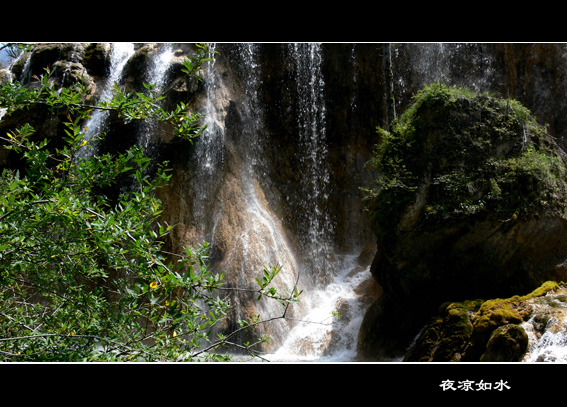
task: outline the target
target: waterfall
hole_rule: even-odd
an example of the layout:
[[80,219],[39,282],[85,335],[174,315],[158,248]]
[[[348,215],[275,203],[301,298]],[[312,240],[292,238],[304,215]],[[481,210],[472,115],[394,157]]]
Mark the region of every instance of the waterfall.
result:
[[[271,360],[354,360],[357,331],[363,315],[363,305],[355,289],[370,275],[368,267],[358,264],[358,254],[340,252],[335,241],[335,221],[330,202],[332,169],[327,131],[326,83],[323,73],[323,49],[321,44],[283,44],[282,70],[291,75],[289,101],[294,118],[285,123],[293,156],[282,153],[282,162],[293,161],[291,174],[279,175],[267,158],[274,156],[267,106],[263,106],[265,62],[262,46],[258,44],[235,44],[228,47],[233,53],[211,54],[212,61],[204,66],[202,86],[191,94],[193,105],[202,115],[206,130],[184,151],[177,151],[169,198],[174,206],[171,223],[176,225],[172,237],[175,245],[196,245],[205,241],[211,243],[211,266],[224,274],[228,287],[256,288],[255,277],[261,277],[264,266],[282,266],[274,286],[290,292],[297,282],[304,292],[286,319],[266,328],[275,345],[265,357]],[[100,92],[99,102],[109,100],[114,85],[134,79],[155,85],[156,92],[164,89],[172,75],[168,75],[177,52],[190,52],[190,47],[181,46],[174,50],[170,43],[149,48],[145,69],[135,72],[135,62],[142,62],[143,53],[134,54],[134,43],[107,44],[110,61],[108,77]],[[236,320],[259,314],[263,320],[281,315],[283,307],[277,302],[264,299],[259,302],[240,294],[230,301],[235,313],[229,317]],[[93,147],[80,150],[80,157],[87,158],[98,152],[94,137],[111,130],[108,111],[96,109],[84,127],[85,138]],[[132,129],[136,130],[137,143],[147,148],[164,147],[164,141],[153,143],[156,132],[151,122],[125,128],[125,134],[130,136]],[[285,190],[277,183],[283,179],[288,183]],[[116,136],[120,137],[122,128],[116,125]],[[132,67],[125,78],[125,66]],[[353,97],[351,107],[358,102]]]
[[[108,47],[111,47],[110,56],[110,67],[109,76],[106,81],[104,89],[99,99],[99,103],[108,100],[112,95],[112,89],[114,85],[120,83],[125,65],[134,52],[134,43],[113,43]],[[92,138],[102,134],[107,130],[107,121],[109,114],[108,110],[96,109],[93,113],[83,129],[85,140],[92,142],[78,151],[80,156],[86,158],[96,154],[96,143]]]
[[[288,290],[293,289],[297,279],[298,264],[296,254],[290,244],[285,228],[275,212],[265,194],[265,188],[271,188],[270,180],[264,178],[264,155],[265,141],[262,109],[258,97],[260,90],[258,48],[257,44],[242,43],[235,46],[240,59],[239,71],[244,85],[242,93],[243,97],[238,103],[243,123],[238,136],[240,140],[238,148],[241,158],[239,171],[244,209],[242,214],[244,221],[235,243],[234,255],[240,260],[240,272],[247,270],[248,278],[253,275],[259,276],[258,272],[271,265],[283,268],[276,283]],[[281,305],[274,301],[267,301],[257,305],[264,317],[272,317],[281,315],[282,309]],[[279,324],[271,329],[271,334],[276,341],[286,333],[287,328],[286,324]]]
[[[195,240],[207,240],[218,255],[214,267],[225,272],[227,284],[231,286],[256,288],[255,277],[260,277],[264,266],[282,266],[282,271],[278,277],[279,284],[287,288],[293,288],[296,274],[296,259],[290,247],[286,232],[265,195],[262,171],[258,169],[262,161],[263,141],[261,136],[263,125],[257,101],[257,63],[254,44],[237,44],[238,68],[245,86],[234,95],[234,83],[225,74],[223,62],[226,56],[221,54],[223,61],[218,61],[215,54],[210,55],[213,59],[206,67],[204,74],[204,94],[198,105],[207,128],[195,142],[191,178],[187,181],[191,184],[192,220],[195,230]],[[245,295],[236,295],[231,298],[232,309],[231,320],[247,319],[252,309],[263,316],[277,316],[282,313],[281,305],[275,301],[263,301],[254,303],[253,308],[249,304],[250,299]],[[228,124],[230,108],[239,113],[240,119],[233,125]],[[283,333],[281,325],[270,329],[270,335],[278,339]]]
[[301,280],[307,289],[302,298],[302,312],[297,318],[297,323],[286,335],[283,343],[269,359],[275,361],[352,361],[356,359],[356,342],[365,307],[355,289],[369,276],[368,267],[358,265],[358,254],[340,254],[333,243],[334,224],[328,203],[331,188],[326,123],[325,83],[321,69],[322,59],[321,44],[290,44],[291,61],[296,71],[298,149],[297,154],[302,172],[302,180],[297,190],[301,197],[296,211],[302,234],[300,238],[302,249],[299,255],[301,266]]
[[211,52],[208,57],[213,60],[206,66],[206,78],[205,85],[206,99],[204,111],[204,122],[206,129],[197,147],[197,153],[199,156],[199,162],[202,166],[202,170],[205,174],[210,176],[214,174],[215,169],[221,168],[224,160],[224,152],[222,148],[225,142],[224,121],[223,114],[217,108],[217,104],[214,103],[220,80],[215,64],[215,45],[211,44]]
[[366,279],[369,272],[368,267],[363,267],[358,264],[356,255],[343,255],[332,264],[336,274],[333,280],[328,284],[320,288],[311,288],[301,298],[305,311],[300,320],[287,334],[283,345],[267,359],[272,361],[319,362],[344,362],[355,361],[357,357],[356,345],[358,333],[366,307],[356,290]]
[[[70,64],[77,63],[76,59],[77,53],[78,43],[74,43],[72,47],[72,50],[69,59]],[[61,86],[66,86],[66,80],[68,72],[67,70],[64,70],[61,81]]]
[[299,157],[304,175],[301,186],[303,195],[302,207],[306,231],[303,246],[305,252],[303,256],[308,262],[307,267],[311,269],[309,273],[315,281],[324,279],[332,269],[329,260],[333,227],[331,215],[327,210],[326,205],[329,195],[330,182],[327,155],[325,89],[325,85],[321,70],[322,57],[320,44],[292,44],[292,61],[295,65],[297,74],[298,112],[297,121],[299,133]]
[[31,80],[31,55],[30,57],[26,59],[22,72],[20,76],[19,81],[22,83],[29,83]]
[[[367,61],[362,46],[354,44],[349,52],[354,68],[351,83],[340,76],[350,72],[334,59],[325,60],[325,55],[349,57],[349,53],[325,54],[329,48],[317,43],[277,44],[266,53],[262,44],[211,45],[221,53],[204,66],[204,83],[189,90],[192,106],[201,113],[207,129],[190,145],[159,140],[154,144],[155,129],[152,122],[117,130],[117,136],[128,135],[134,127],[138,143],[146,148],[165,148],[176,149],[171,188],[167,200],[175,228],[171,236],[177,245],[211,243],[211,268],[225,275],[228,287],[257,288],[254,281],[268,264],[283,266],[275,286],[291,289],[297,281],[303,293],[289,320],[267,333],[275,339],[276,346],[265,358],[275,361],[355,361],[357,335],[366,307],[358,288],[370,277],[368,263],[359,263],[357,243],[338,243],[344,228],[337,210],[353,213],[359,208],[345,207],[359,196],[351,191],[342,199],[336,199],[335,180],[346,180],[340,187],[351,181],[353,159],[340,168],[338,159],[365,156],[359,152],[368,147],[363,137],[346,139],[369,123],[362,116],[382,115],[379,104],[369,103],[382,87],[366,79],[380,67],[378,56]],[[400,113],[412,94],[426,83],[440,81],[487,90],[501,79],[494,68],[500,62],[480,44],[391,44],[390,52],[396,108]],[[131,62],[128,79],[154,84],[156,93],[167,86],[176,56],[190,51],[190,45],[155,44],[133,58],[135,46],[131,43],[106,44],[110,63],[106,81],[99,86],[99,101],[109,100],[113,85],[125,80],[125,67]],[[524,361],[567,361],[567,295],[555,292],[536,303],[533,317],[523,325],[529,337],[529,351]],[[97,144],[92,138],[109,130],[109,112],[97,108],[84,128],[85,140],[91,140],[92,147],[81,149],[80,156],[87,157],[97,153]],[[243,297],[230,302],[239,318],[259,313],[262,318],[277,316],[282,308],[277,302],[258,304]],[[350,89],[344,102],[336,93],[345,93],[344,89],[327,88],[333,82]],[[24,82],[31,74],[29,57],[19,76]],[[362,221],[348,219],[348,228],[355,234]],[[272,89],[264,83],[281,84],[285,89],[268,94]],[[353,150],[337,155],[337,145]],[[280,115],[282,132],[275,132],[274,127],[280,125]],[[337,74],[336,79],[325,76],[328,72]],[[140,71],[134,62],[146,64]],[[377,88],[376,93],[366,92],[371,87]],[[277,162],[272,168],[270,159],[275,157]],[[359,177],[351,183],[358,188]],[[272,132],[283,138],[275,141]],[[524,84],[518,76],[518,89]],[[357,67],[355,56],[362,56]],[[345,103],[337,108],[330,103]],[[274,145],[287,147],[280,151]]]
[[[224,86],[216,64],[215,51],[215,45],[211,44],[211,53],[207,56],[212,60],[206,66],[204,77],[205,98],[200,113],[206,129],[195,142],[195,150],[194,181],[193,188],[195,192],[193,200],[192,209],[195,224],[199,235],[198,239],[214,244],[215,240],[216,225],[222,213],[222,207],[216,208],[210,198],[216,195],[221,182],[226,156],[226,145],[225,128],[226,107],[221,101],[226,99]],[[209,225],[212,219],[213,224]]]
[[388,46],[392,51],[391,60],[396,99],[396,108],[402,107],[403,112],[404,100],[409,98],[426,84],[430,84],[434,82],[442,82],[452,85],[468,87],[480,91],[487,91],[493,89],[500,79],[496,75],[496,71],[494,67],[495,61],[489,52],[484,51],[485,44],[433,43],[423,44],[392,44]]
[[[285,290],[293,289],[296,282],[304,293],[293,310],[293,317],[270,325],[268,333],[275,345],[264,357],[272,361],[293,360],[354,360],[357,331],[363,315],[363,305],[355,291],[361,281],[370,275],[366,266],[359,266],[356,255],[339,254],[333,243],[333,218],[327,203],[330,192],[330,174],[326,128],[325,84],[322,73],[322,50],[320,44],[294,44],[287,47],[287,69],[295,73],[294,105],[296,134],[289,135],[294,140],[294,159],[298,160],[301,176],[292,198],[282,197],[292,212],[295,232],[290,231],[285,223],[281,205],[274,201],[280,186],[267,158],[272,147],[264,115],[266,107],[262,106],[263,78],[262,46],[257,44],[236,44],[220,51],[220,60],[214,59],[206,68],[201,110],[208,128],[195,142],[192,182],[192,206],[197,235],[208,241],[222,253],[214,267],[225,271],[229,284],[243,288],[252,284],[265,265],[282,266],[276,286]],[[235,315],[230,318],[241,319],[253,307],[262,318],[278,317],[282,312],[282,306],[274,301],[249,302],[246,296],[238,296],[231,301]],[[228,75],[223,64],[226,60],[234,76]],[[338,320],[333,314],[342,314]]]
[[[160,94],[164,89],[167,77],[168,70],[170,67],[174,53],[171,44],[162,44],[159,49],[153,53],[144,76],[144,83],[154,86],[153,91],[156,94]],[[155,135],[155,131],[157,127],[157,122],[154,120],[146,120],[141,123],[138,132],[138,144],[143,146],[147,150],[152,139]]]
[[537,298],[531,301],[534,308],[534,312],[528,321],[522,324],[528,335],[529,341],[529,348],[523,360],[525,362],[567,362],[567,290],[563,288],[555,292],[549,293],[542,297]]

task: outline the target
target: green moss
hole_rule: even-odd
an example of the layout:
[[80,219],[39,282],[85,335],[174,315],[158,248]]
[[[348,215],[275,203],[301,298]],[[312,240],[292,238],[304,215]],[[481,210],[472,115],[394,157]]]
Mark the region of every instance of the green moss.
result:
[[483,299],[476,299],[474,300],[467,300],[460,302],[445,302],[439,307],[439,311],[440,315],[446,315],[452,310],[459,308],[465,309],[471,312],[476,313],[484,301]]
[[552,281],[548,281],[544,283],[539,287],[529,294],[522,297],[524,299],[529,299],[539,297],[545,295],[550,292],[553,292],[565,286],[565,283],[561,282]]
[[459,361],[462,357],[474,328],[471,322],[473,317],[483,301],[481,300],[475,300],[456,303],[445,303],[440,308],[440,315],[433,318],[405,359],[407,361],[420,362],[429,361],[436,362]]
[[519,324],[531,313],[531,309],[518,296],[506,299],[499,299],[489,300],[484,303],[483,304],[474,320],[475,330],[480,333],[488,331],[498,326],[512,323],[513,324]]
[[439,315],[435,316],[424,330],[412,348],[406,356],[406,361],[422,362],[429,361],[500,361],[500,359],[509,361],[516,360],[522,356],[525,351],[525,333],[521,327],[521,323],[526,321],[531,315],[532,310],[527,300],[545,295],[566,286],[563,282],[547,281],[527,295],[501,299],[494,299],[486,300],[478,299],[459,302],[446,302],[439,307]]
[[531,307],[527,304],[526,300],[542,296],[551,291],[557,290],[562,284],[554,281],[547,281],[532,292],[523,296],[516,296],[504,299],[493,299],[484,302],[480,308],[475,318],[474,322],[475,330],[479,332],[483,332],[488,331],[498,326],[509,324],[518,324],[526,321],[531,313]]
[[367,189],[367,198],[374,213],[374,221],[378,232],[392,231],[406,207],[415,200],[418,192],[425,184],[428,189],[422,220],[427,223],[450,222],[477,215],[493,215],[504,221],[523,216],[539,216],[550,211],[564,211],[567,198],[564,181],[567,171],[545,130],[519,102],[478,93],[464,88],[451,88],[442,84],[431,84],[416,94],[410,107],[392,123],[391,130],[378,129],[381,139],[369,164],[381,174],[374,187]]
[[514,324],[509,324],[498,327],[494,331],[487,342],[485,352],[480,358],[480,362],[517,362],[521,361],[527,350],[529,345],[529,339],[527,334],[522,326]]

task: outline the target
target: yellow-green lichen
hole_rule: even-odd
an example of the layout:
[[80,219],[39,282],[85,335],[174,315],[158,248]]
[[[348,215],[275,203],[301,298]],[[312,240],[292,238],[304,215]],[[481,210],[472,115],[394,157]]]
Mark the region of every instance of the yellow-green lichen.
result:
[[518,324],[524,322],[531,314],[532,308],[526,300],[544,295],[549,292],[557,290],[562,283],[551,281],[547,281],[529,294],[522,296],[517,295],[510,298],[487,300],[482,304],[473,321],[476,332],[483,332],[502,325],[509,324]]

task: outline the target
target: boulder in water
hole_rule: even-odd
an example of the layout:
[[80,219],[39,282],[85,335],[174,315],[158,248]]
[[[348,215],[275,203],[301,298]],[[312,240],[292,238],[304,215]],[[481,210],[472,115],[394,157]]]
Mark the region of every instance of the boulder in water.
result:
[[529,348],[529,337],[524,327],[526,322],[532,319],[534,311],[533,301],[562,289],[563,285],[549,281],[527,295],[500,299],[466,301],[458,303],[445,303],[440,307],[439,314],[431,319],[429,323],[425,326],[405,356],[404,361],[417,362],[444,362],[455,361],[478,362],[517,362],[522,360]]

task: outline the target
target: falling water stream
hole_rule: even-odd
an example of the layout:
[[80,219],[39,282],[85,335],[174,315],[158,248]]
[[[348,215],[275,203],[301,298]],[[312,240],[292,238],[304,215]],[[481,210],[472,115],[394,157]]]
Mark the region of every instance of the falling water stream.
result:
[[[298,196],[293,198],[294,211],[299,232],[299,249],[291,243],[289,233],[264,193],[263,188],[278,188],[266,175],[265,149],[266,145],[263,109],[258,98],[261,66],[259,61],[257,44],[234,44],[240,78],[245,85],[241,97],[233,101],[241,113],[243,123],[237,148],[242,157],[236,169],[244,202],[241,217],[246,220],[239,228],[231,251],[225,254],[226,263],[238,270],[255,270],[269,264],[282,266],[282,285],[288,289],[297,284],[304,291],[290,324],[279,326],[271,333],[277,336],[281,345],[271,353],[262,356],[270,361],[350,361],[356,358],[356,338],[364,310],[355,288],[370,275],[367,268],[360,266],[357,261],[358,253],[351,255],[340,254],[333,246],[333,224],[326,204],[330,191],[330,183],[326,131],[325,85],[321,71],[321,49],[319,44],[290,44],[288,49],[290,57],[287,63],[292,64],[296,77],[298,101],[296,156],[301,165],[303,174],[301,184],[296,186]],[[214,58],[207,68],[205,84],[206,97],[202,113],[208,128],[196,145],[198,159],[196,175],[201,181],[197,182],[194,209],[197,219],[205,225],[211,216],[216,221],[204,235],[214,245],[218,221],[224,216],[222,204],[213,214],[208,195],[215,190],[206,181],[220,178],[227,158],[226,144],[228,136],[226,102],[229,85],[218,71]],[[261,305],[263,319],[281,314],[281,305],[274,301],[272,305]],[[237,309],[241,306],[237,300],[234,305]],[[246,278],[253,281],[253,275]]]
[[368,275],[357,263],[357,255],[339,254],[333,243],[334,224],[332,215],[326,205],[329,198],[331,185],[330,181],[326,127],[325,84],[321,69],[322,57],[320,44],[311,43],[307,44],[289,44],[291,63],[295,65],[298,101],[297,127],[299,131],[298,154],[304,176],[299,187],[303,196],[300,202],[301,210],[307,220],[304,229],[301,253],[301,271],[308,293],[302,298],[304,311],[299,320],[286,336],[281,347],[276,351],[271,360],[280,361],[349,361],[356,359],[356,338],[364,311],[364,307],[354,290]]
[[[159,95],[163,90],[167,76],[174,54],[171,44],[163,44],[154,52],[148,65],[147,70],[145,73],[144,83],[152,85],[154,94]],[[155,136],[156,123],[151,120],[145,120],[142,123],[138,131],[138,143],[144,147],[147,150],[150,143]]]
[[[114,43],[107,46],[111,47],[110,54],[110,72],[102,93],[99,99],[99,103],[108,100],[112,95],[113,86],[119,84],[122,77],[123,71],[126,64],[134,52],[134,43]],[[84,147],[79,152],[79,156],[85,157],[89,157],[96,153],[96,149],[97,143],[92,139],[97,135],[103,134],[107,129],[107,120],[110,113],[106,110],[98,109],[93,112],[91,117],[87,122],[83,130],[85,134],[85,140],[90,143]]]

